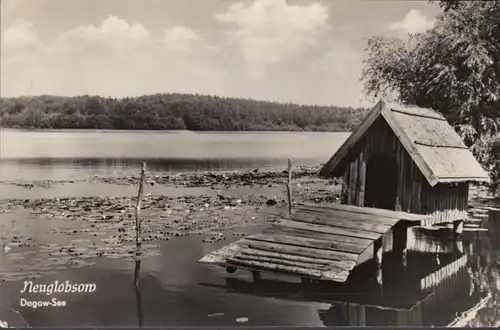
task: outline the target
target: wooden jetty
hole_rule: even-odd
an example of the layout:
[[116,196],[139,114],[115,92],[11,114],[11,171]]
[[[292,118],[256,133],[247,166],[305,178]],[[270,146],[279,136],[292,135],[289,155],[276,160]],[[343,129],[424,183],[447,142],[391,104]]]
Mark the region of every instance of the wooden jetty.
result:
[[324,204],[300,205],[291,216],[286,217],[259,234],[252,235],[228,245],[203,257],[201,263],[213,264],[225,267],[230,273],[239,268],[255,271],[267,271],[294,275],[313,280],[329,280],[344,283],[353,268],[371,259],[382,251],[387,237],[398,223],[407,224],[420,224],[426,220],[428,216],[387,210],[329,203]]
[[252,271],[255,280],[259,279],[261,270],[300,276],[306,281],[319,280],[345,282],[352,270],[373,257],[380,266],[383,252],[391,251],[405,255],[407,226],[427,226],[445,223],[453,224],[453,232],[460,233],[467,215],[469,187],[470,182],[488,182],[490,178],[443,116],[434,110],[389,103],[381,100],[320,171],[321,177],[343,177],[343,184],[341,204],[300,205],[291,215],[263,232],[228,245],[203,257],[199,262],[224,266],[229,274],[240,268]]

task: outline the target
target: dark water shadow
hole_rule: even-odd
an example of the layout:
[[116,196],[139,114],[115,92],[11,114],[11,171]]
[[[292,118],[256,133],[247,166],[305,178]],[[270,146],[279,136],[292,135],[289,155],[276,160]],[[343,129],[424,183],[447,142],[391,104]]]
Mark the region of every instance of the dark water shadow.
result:
[[142,296],[140,288],[140,274],[141,262],[142,261],[139,260],[135,261],[134,280],[134,285],[136,297],[137,308],[137,312],[138,326],[141,327],[143,326],[144,315],[143,311]]
[[[281,279],[263,279],[257,283],[228,276],[225,285],[213,286],[228,293],[235,293],[293,301],[326,303],[330,305],[328,309],[318,311],[318,315],[325,326],[446,326],[456,319],[457,315],[470,309],[479,303],[488,293],[479,289],[474,283],[470,270],[471,264],[476,261],[476,256],[467,248],[471,245],[467,242],[451,242],[447,239],[426,238],[421,235],[416,237],[420,242],[412,244],[406,255],[406,266],[390,251],[383,255],[384,264],[381,274],[382,281],[376,279],[375,267],[373,259],[355,269],[346,283],[327,282],[306,286],[297,281],[292,282]],[[200,283],[201,286],[211,286],[211,283]]]

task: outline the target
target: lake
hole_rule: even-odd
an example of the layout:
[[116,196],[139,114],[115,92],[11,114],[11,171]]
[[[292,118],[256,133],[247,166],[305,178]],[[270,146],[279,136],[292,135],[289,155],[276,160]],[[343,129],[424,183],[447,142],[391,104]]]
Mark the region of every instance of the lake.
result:
[[35,131],[31,132],[3,129],[0,132],[0,156],[2,169],[0,173],[0,180],[57,180],[85,178],[91,175],[114,175],[126,173],[136,173],[140,166],[140,161],[147,161],[149,172],[172,172],[239,170],[245,169],[286,167],[288,157],[292,158],[295,165],[325,163],[348,137],[349,133],[275,132],[244,132],[232,133],[175,131],[169,132],[139,131]]
[[[20,306],[20,298],[47,299],[43,294],[28,296],[19,293],[24,285],[23,280],[2,282],[0,286],[1,305],[0,318],[15,326],[109,326],[220,326],[241,325],[264,326],[346,326],[353,325],[420,326],[498,326],[500,319],[500,248],[500,213],[491,211],[480,224],[488,231],[466,231],[458,241],[440,240],[410,229],[408,266],[391,268],[383,273],[383,285],[372,281],[362,284],[354,283],[353,287],[319,291],[305,289],[296,283],[286,282],[271,276],[258,286],[250,285],[251,275],[244,272],[227,275],[223,269],[209,267],[196,263],[202,256],[238,238],[231,229],[225,232],[227,240],[205,245],[200,236],[189,236],[158,242],[161,255],[142,261],[139,295],[133,287],[134,263],[118,259],[96,258],[92,266],[79,268],[67,267],[33,280],[34,284],[70,281],[74,283],[96,283],[96,292],[80,293],[59,293],[56,298],[67,301],[67,306],[32,308]],[[296,165],[325,163],[347,137],[348,133],[246,132],[233,133],[74,131],[23,131],[2,129],[0,133],[0,192],[0,199],[28,199],[87,196],[135,196],[137,187],[81,182],[29,189],[6,184],[10,181],[59,180],[77,180],[98,176],[137,176],[142,161],[146,161],[150,173],[168,173],[218,171],[239,171],[256,169],[285,169],[289,157]],[[50,244],[66,244],[76,237],[69,235],[55,235],[52,230],[62,224],[71,230],[86,226],[85,219],[44,219],[31,210],[19,208],[0,214],[0,229],[6,236],[9,232],[32,238],[31,254],[20,260],[12,257],[23,250],[14,246],[11,251],[0,250],[0,271],[7,271],[35,256],[40,246]],[[146,193],[166,195],[215,194],[206,188],[171,188],[158,186],[146,187]],[[244,187],[230,190],[232,195],[255,193],[267,195],[278,194],[271,188],[252,189]],[[245,228],[245,232],[250,233],[262,230],[262,226]]]

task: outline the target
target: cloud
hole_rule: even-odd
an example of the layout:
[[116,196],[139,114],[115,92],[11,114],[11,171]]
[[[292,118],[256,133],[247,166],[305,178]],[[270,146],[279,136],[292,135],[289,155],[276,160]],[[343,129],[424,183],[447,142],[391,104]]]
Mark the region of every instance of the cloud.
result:
[[[216,69],[212,59],[218,55],[209,48],[200,35],[187,27],[177,26],[163,31],[163,37],[154,34],[141,24],[135,24],[115,16],[110,16],[97,25],[88,25],[78,26],[60,34],[51,42],[43,44],[40,40],[33,25],[28,22],[21,22],[6,29],[2,41],[1,73],[2,91],[4,95],[24,95],[28,86],[33,85],[29,92],[35,94],[54,94],[61,95],[98,94],[108,96],[132,96],[160,92],[188,92],[191,87],[198,88],[200,93],[214,93],[217,85],[201,84],[208,75],[216,81],[225,70]],[[32,60],[28,63],[19,61],[28,56]],[[38,52],[31,51],[37,46]]]
[[152,24],[148,26],[112,15],[97,24],[74,26],[48,40],[41,40],[34,25],[25,21],[20,21],[6,28],[2,35],[0,85],[3,96],[47,94],[68,95],[94,94],[115,97],[172,92],[210,94],[315,104],[356,104],[360,88],[358,80],[359,57],[349,44],[340,41],[347,36],[336,37],[336,29],[328,24],[328,7],[317,4],[290,5],[284,0],[255,0],[250,5],[226,4],[226,9],[211,17],[219,25],[212,29],[191,26],[175,25],[168,27]]
[[164,35],[163,42],[165,48],[173,50],[181,51],[185,51],[191,48],[196,42],[200,40],[200,37],[198,33],[191,29],[183,26],[177,26],[173,28],[164,31]]
[[255,0],[252,5],[246,6],[240,3],[232,4],[225,12],[214,15],[216,20],[224,24],[230,24],[234,26],[227,34],[230,41],[237,44],[246,62],[265,66],[279,61],[317,44],[321,33],[328,29],[328,7],[319,4],[303,5],[289,5],[286,0]]
[[1,38],[1,55],[3,60],[14,62],[23,62],[33,60],[38,52],[42,50],[43,44],[33,24],[24,20],[18,20],[3,32]]
[[71,51],[88,49],[89,45],[96,47],[100,47],[113,48],[117,50],[122,50],[125,48],[130,48],[140,46],[150,41],[151,36],[149,31],[141,24],[130,24],[126,21],[116,16],[108,16],[99,27],[91,25],[77,27],[60,35],[56,40],[54,45],[58,50]]
[[405,16],[402,20],[395,22],[390,25],[391,30],[407,34],[408,33],[416,33],[423,32],[428,29],[432,27],[434,23],[434,20],[428,18],[418,10],[411,9]]
[[353,69],[361,67],[363,58],[361,53],[355,50],[346,42],[337,42],[327,51],[323,55],[309,63],[308,67],[311,71],[339,75],[352,75]]

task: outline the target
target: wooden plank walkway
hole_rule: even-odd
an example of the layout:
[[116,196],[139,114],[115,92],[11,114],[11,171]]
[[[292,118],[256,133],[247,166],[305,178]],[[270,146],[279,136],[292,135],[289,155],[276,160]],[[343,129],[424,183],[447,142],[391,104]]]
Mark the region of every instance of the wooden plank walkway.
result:
[[386,233],[397,223],[402,220],[420,223],[429,216],[371,208],[366,208],[348,205],[330,204],[325,203],[310,205],[302,204],[297,207],[292,215],[283,219],[261,233],[249,236],[209,254],[199,260],[200,263],[213,264],[227,267],[248,269],[254,271],[267,271],[299,276],[306,278],[345,282],[350,272],[358,263],[358,259],[363,252]]

